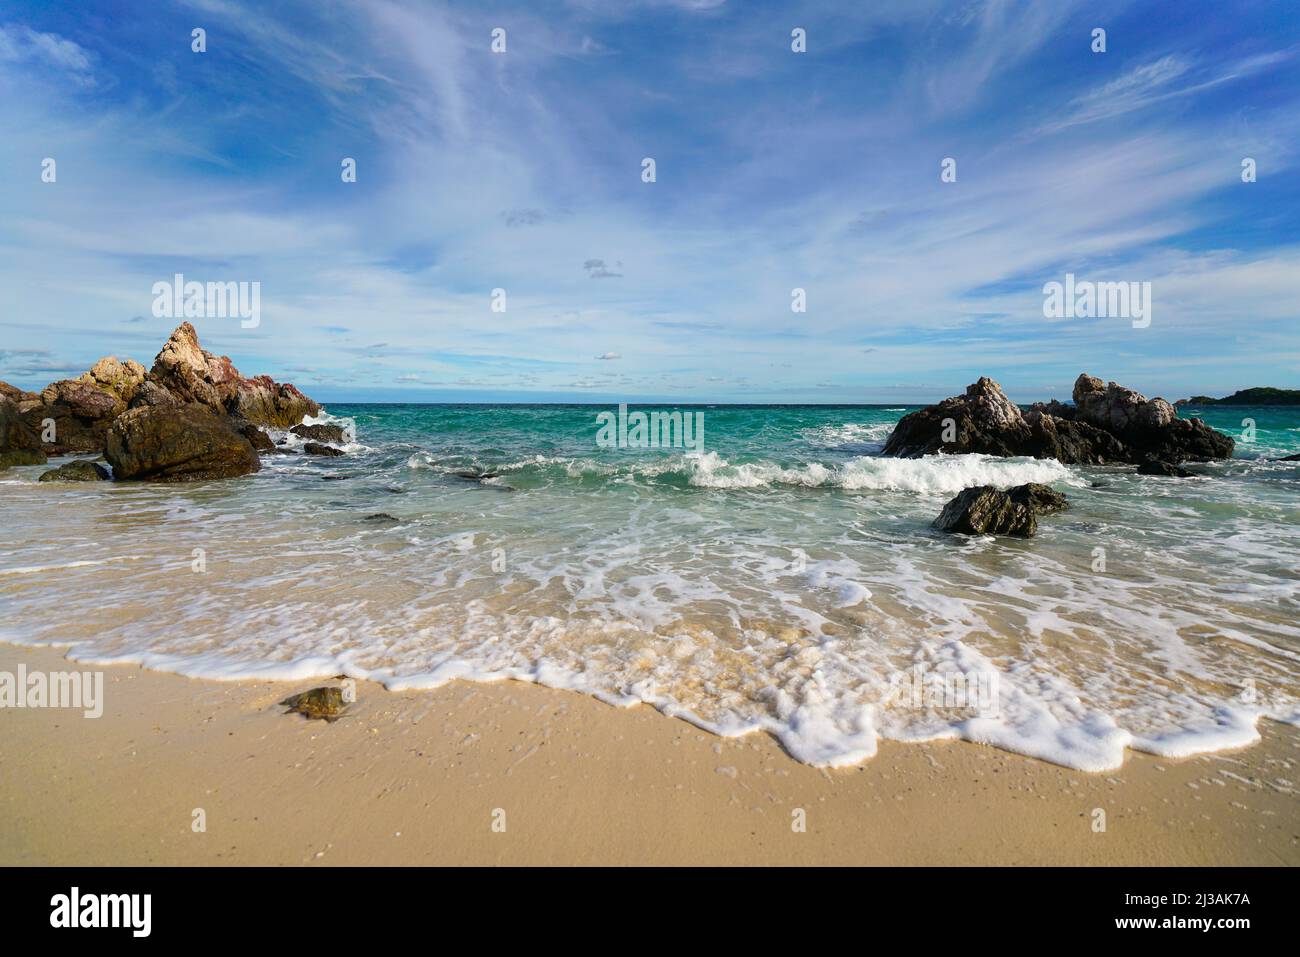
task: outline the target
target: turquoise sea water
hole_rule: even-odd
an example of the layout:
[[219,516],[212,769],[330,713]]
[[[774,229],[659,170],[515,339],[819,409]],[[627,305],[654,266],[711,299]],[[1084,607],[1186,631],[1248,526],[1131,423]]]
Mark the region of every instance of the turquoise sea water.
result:
[[[128,661],[213,678],[371,677],[398,688],[512,677],[578,690],[617,704],[644,702],[723,734],[771,731],[798,760],[839,766],[870,758],[880,737],[904,740],[963,737],[1093,771],[1117,766],[1128,747],[1174,756],[1249,744],[1261,719],[1297,720],[1300,695],[1300,464],[1272,461],[1300,450],[1300,409],[1185,409],[1240,440],[1233,461],[1194,466],[1196,479],[1142,478],[1131,467],[1079,468],[1053,462],[968,455],[897,461],[877,455],[903,406],[681,407],[703,416],[703,448],[601,448],[597,406],[333,405],[325,417],[356,430],[345,457],[272,456],[255,477],[184,487],[37,485],[35,467],[0,475],[0,519],[12,535],[0,548],[0,638],[65,645],[78,661]],[[1030,541],[942,535],[929,527],[945,502],[965,486],[1050,482],[1072,502]],[[997,677],[994,702],[910,693],[918,685],[950,688],[973,675]]]

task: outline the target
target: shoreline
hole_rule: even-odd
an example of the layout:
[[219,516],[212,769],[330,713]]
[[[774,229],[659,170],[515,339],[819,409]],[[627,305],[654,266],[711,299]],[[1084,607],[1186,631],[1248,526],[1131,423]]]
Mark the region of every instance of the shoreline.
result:
[[[798,763],[767,733],[723,739],[647,706],[619,709],[586,695],[515,681],[487,684],[455,680],[435,690],[391,691],[361,680],[349,714],[333,724],[282,714],[277,701],[320,682],[206,681],[119,664],[104,667],[104,716],[90,720],[71,710],[0,708],[1,807],[0,865],[437,864],[879,864],[1294,865],[1300,863],[1300,803],[1295,800],[1300,728],[1261,720],[1259,744],[1176,760],[1131,751],[1120,770],[1090,774],[968,742],[900,743],[882,739],[876,756],[856,767],[830,770]],[[0,670],[71,670],[64,650],[0,644]],[[1098,809],[1105,812],[1105,832],[1094,831]],[[207,830],[193,830],[199,809]]]

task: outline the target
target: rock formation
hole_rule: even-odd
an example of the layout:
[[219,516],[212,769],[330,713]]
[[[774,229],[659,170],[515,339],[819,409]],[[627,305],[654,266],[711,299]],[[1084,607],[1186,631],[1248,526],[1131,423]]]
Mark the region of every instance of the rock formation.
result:
[[172,407],[142,406],[128,411],[115,420],[108,434],[106,455],[116,479],[132,479],[165,482],[175,482],[232,477],[258,471],[261,464],[251,444],[231,426],[230,422],[198,402]]
[[1062,511],[1069,506],[1064,496],[1047,486],[1035,483],[1029,483],[1004,491],[992,486],[978,486],[965,489],[945,505],[940,515],[932,526],[943,531],[971,534],[995,534],[1031,537],[1037,532],[1037,516]]
[[23,417],[33,432],[45,433],[48,420],[53,422],[53,439],[42,444],[47,454],[60,454],[102,451],[108,429],[114,419],[127,409],[136,396],[145,375],[144,367],[133,361],[120,362],[114,355],[100,359],[89,371],[74,379],[59,380],[46,386],[34,401],[22,402]]
[[[275,383],[269,376],[243,377],[228,356],[215,355],[201,348],[195,328],[185,321],[171,334],[148,371],[137,362],[106,356],[80,377],[50,383],[39,395],[0,382],[0,465],[43,463],[47,454],[103,452],[113,466],[113,478],[179,481],[240,475],[259,469],[257,453],[278,451],[263,427],[288,428],[320,413],[320,406],[291,384]],[[75,469],[89,479],[89,469]]]
[[1149,400],[1135,391],[1084,374],[1074,383],[1074,406],[1057,402],[1037,403],[1024,412],[1007,398],[995,381],[983,376],[963,394],[903,416],[884,446],[883,455],[914,457],[942,452],[1054,458],[1066,464],[1137,464],[1153,458],[1172,462],[1226,458],[1232,454],[1234,440],[1196,420],[1180,420],[1172,406],[1161,398]]
[[[276,383],[269,376],[243,377],[227,356],[217,356],[202,349],[193,326],[187,321],[176,329],[156,358],[147,378],[182,403],[193,402],[206,406],[215,413],[234,415],[256,425],[287,428],[300,422],[306,416],[319,414],[320,406],[292,385]],[[144,404],[159,404],[164,400],[155,392],[142,400]]]
[[1147,399],[1139,393],[1112,382],[1103,385],[1100,379],[1082,373],[1074,385],[1073,396],[1078,419],[1110,432],[1124,442],[1138,461],[1153,459],[1175,463],[1189,460],[1202,461],[1231,457],[1235,444],[1232,438],[1211,428],[1199,419],[1179,419],[1173,406],[1162,398]]

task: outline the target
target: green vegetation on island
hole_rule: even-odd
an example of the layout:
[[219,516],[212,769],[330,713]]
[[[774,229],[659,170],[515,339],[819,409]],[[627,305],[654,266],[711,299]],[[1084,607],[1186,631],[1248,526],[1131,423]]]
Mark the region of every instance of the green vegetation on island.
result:
[[1255,387],[1239,391],[1220,399],[1204,396],[1196,396],[1176,402],[1177,406],[1237,405],[1242,406],[1287,406],[1300,405],[1300,390],[1292,390],[1269,387]]

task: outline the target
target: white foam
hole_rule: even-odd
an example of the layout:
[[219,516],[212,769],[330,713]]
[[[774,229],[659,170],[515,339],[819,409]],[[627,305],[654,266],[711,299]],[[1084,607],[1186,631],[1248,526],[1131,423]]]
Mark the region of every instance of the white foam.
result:
[[68,563],[45,565],[21,566],[10,568],[0,568],[0,575],[20,575],[35,574],[77,568],[99,566],[117,562],[123,562],[140,560],[143,556],[117,556],[112,558],[92,560],[81,560]]
[[955,493],[970,486],[991,485],[1005,488],[1029,482],[1081,484],[1081,480],[1058,461],[1023,458],[1006,459],[977,454],[928,456],[916,459],[859,456],[837,467],[817,463],[787,468],[764,462],[732,464],[714,452],[688,454],[686,464],[692,485],[708,488],[754,488],[776,485],[841,488],[847,490],[872,490],[899,491],[933,495]]

